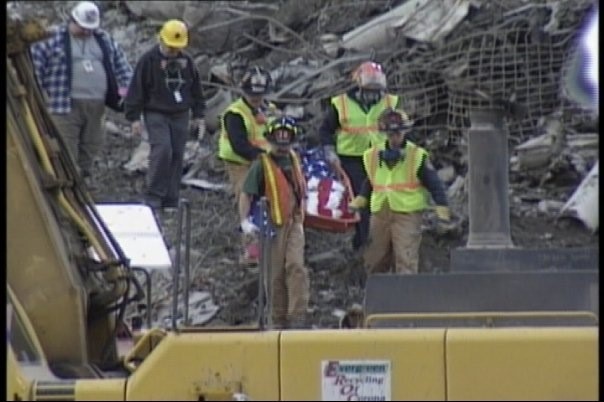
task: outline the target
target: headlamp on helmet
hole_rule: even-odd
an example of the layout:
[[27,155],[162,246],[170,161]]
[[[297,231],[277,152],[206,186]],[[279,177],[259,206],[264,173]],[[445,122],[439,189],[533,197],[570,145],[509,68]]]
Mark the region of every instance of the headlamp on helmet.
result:
[[387,85],[385,72],[384,74],[382,67],[379,63],[371,62],[364,62],[353,71],[352,78],[359,88],[364,89],[377,90],[381,91],[386,90]]
[[413,127],[413,122],[409,118],[405,112],[399,110],[393,109],[386,109],[380,116],[378,120],[378,130],[390,134],[404,133],[409,131]]
[[97,5],[92,2],[88,1],[82,1],[73,8],[71,12],[71,16],[73,20],[76,24],[85,29],[92,30],[99,28],[100,24],[100,13]]
[[260,67],[254,66],[246,71],[244,75],[241,80],[241,87],[244,92],[251,95],[263,95],[267,93],[270,87],[271,83],[271,76],[267,71]]
[[287,146],[293,144],[296,140],[299,132],[299,128],[298,124],[294,118],[285,116],[277,119],[270,123],[268,128],[268,132],[266,137],[269,142],[274,144]]
[[173,48],[180,49],[185,48],[188,44],[188,29],[186,25],[182,20],[173,19],[166,22],[162,27],[160,31],[159,36],[164,45]]

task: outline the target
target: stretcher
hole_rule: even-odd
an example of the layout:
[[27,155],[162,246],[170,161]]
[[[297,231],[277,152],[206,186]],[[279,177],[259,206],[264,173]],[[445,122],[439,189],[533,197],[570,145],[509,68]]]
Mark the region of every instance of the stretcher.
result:
[[[344,170],[338,165],[332,165],[328,163],[318,154],[312,154],[302,156],[302,163],[307,185],[307,195],[304,227],[334,233],[344,233],[354,229],[355,225],[361,220],[358,212],[353,212],[348,209],[348,205],[354,197],[354,192],[349,179]],[[311,164],[320,164],[320,174],[316,174],[317,169],[312,169]]]

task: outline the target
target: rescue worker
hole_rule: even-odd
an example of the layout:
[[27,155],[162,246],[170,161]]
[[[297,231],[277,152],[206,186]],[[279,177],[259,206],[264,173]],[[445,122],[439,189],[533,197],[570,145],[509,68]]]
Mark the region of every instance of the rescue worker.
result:
[[414,274],[418,272],[419,250],[421,239],[422,212],[428,208],[427,192],[431,195],[436,206],[435,211],[438,218],[437,231],[449,231],[450,213],[444,187],[429,159],[428,151],[406,139],[412,128],[412,123],[404,112],[388,108],[380,117],[378,122],[379,130],[387,134],[387,140],[366,150],[363,155],[364,167],[368,177],[364,184],[360,193],[349,205],[352,210],[367,207],[369,197],[370,223],[367,247],[363,256],[367,274],[388,272],[394,264],[394,272],[400,274]]
[[142,134],[142,115],[149,137],[150,151],[145,200],[146,204],[155,209],[164,208],[176,208],[178,204],[185,146],[190,132],[191,116],[198,135],[203,136],[205,103],[202,91],[200,76],[192,57],[184,50],[188,44],[188,29],[183,21],[173,19],[164,23],[158,35],[158,44],[142,55],[136,66],[134,75],[125,100],[125,118],[131,122],[131,129],[134,134]]
[[[388,107],[398,108],[399,97],[386,92],[387,87],[386,76],[380,64],[368,61],[363,63],[354,70],[352,78],[356,86],[347,92],[333,97],[329,108],[319,132],[321,142],[327,160],[332,164],[341,166],[350,180],[355,195],[359,193],[366,176],[363,166],[362,158],[363,154],[372,144],[385,140],[384,135],[377,130],[377,120],[381,113]],[[356,225],[352,245],[353,250],[359,250],[365,241],[367,236],[369,219],[369,213],[364,209],[360,214],[360,222]]]
[[248,219],[252,200],[267,196],[271,220],[276,233],[271,240],[271,248],[272,318],[276,328],[301,328],[306,326],[306,316],[309,299],[309,283],[308,272],[304,262],[304,252],[305,240],[303,228],[305,189],[305,182],[299,158],[291,148],[298,135],[299,129],[294,119],[287,117],[280,117],[270,124],[266,138],[270,144],[269,153],[263,153],[252,163],[243,185],[239,203],[239,213],[242,231],[247,234],[257,233],[260,229]]
[[[253,66],[244,73],[240,85],[243,95],[228,107],[221,118],[221,130],[219,140],[218,157],[224,162],[236,204],[238,203],[243,183],[251,163],[255,160],[257,156],[268,149],[268,144],[265,138],[266,125],[272,114],[276,113],[276,108],[264,99],[271,86],[271,76],[266,70],[257,66]],[[254,265],[258,262],[257,255],[251,250],[257,250],[257,244],[252,243],[250,237],[244,235],[242,239],[242,250],[239,260],[241,264]]]

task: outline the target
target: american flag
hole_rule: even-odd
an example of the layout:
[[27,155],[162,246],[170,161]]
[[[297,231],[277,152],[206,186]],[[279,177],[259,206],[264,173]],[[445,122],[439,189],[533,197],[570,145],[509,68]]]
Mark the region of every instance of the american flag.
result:
[[[324,153],[322,147],[316,147],[308,150],[300,149],[298,150],[302,166],[303,173],[306,181],[313,177],[320,179],[325,179],[325,178],[337,180],[336,174],[325,159]],[[259,204],[259,199],[255,198],[252,202],[252,204],[249,216],[254,224],[261,230],[268,230],[269,236],[273,238],[276,234],[273,226],[268,221],[267,211],[263,214],[261,214]]]
[[304,176],[307,181],[312,177],[316,177],[320,179],[326,178],[337,179],[336,175],[331,168],[329,164],[325,159],[325,156],[322,147],[317,147],[301,152],[301,162]]
[[264,230],[272,239],[276,234],[273,225],[269,222],[268,217],[268,208],[261,214],[259,199],[255,197],[252,203],[250,211],[250,217],[253,224],[260,228],[262,234]]

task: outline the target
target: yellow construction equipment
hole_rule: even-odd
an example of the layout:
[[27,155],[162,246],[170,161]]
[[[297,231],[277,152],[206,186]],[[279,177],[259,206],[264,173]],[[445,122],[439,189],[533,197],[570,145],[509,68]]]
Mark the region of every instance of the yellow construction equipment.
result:
[[[383,281],[400,289],[410,283],[391,276],[368,278],[364,312],[355,311],[360,329],[272,330],[261,315],[257,328],[201,328],[173,326],[171,330],[148,328],[122,356],[117,349],[117,333],[127,305],[145,295],[121,249],[95,208],[44,106],[43,97],[35,81],[27,46],[44,35],[44,29],[31,21],[7,20],[7,284],[7,400],[192,400],[556,400],[598,400],[598,311],[591,308],[598,295],[597,271],[566,281],[579,289],[571,307],[553,301],[560,294],[547,294],[536,301],[512,305],[517,293],[530,293],[534,287],[510,286],[489,292],[490,283],[468,276],[468,281],[506,302],[498,304],[493,300],[474,311],[471,303],[455,312],[446,306],[472,299],[472,291],[464,288],[463,276],[431,278],[420,276],[407,293],[419,288],[426,292],[410,301],[401,293],[384,292]],[[451,293],[446,281],[452,281],[464,298],[442,300],[425,310],[422,305]],[[491,285],[517,283],[498,275]],[[550,283],[537,278],[530,283]],[[368,296],[380,292],[383,299]]]

